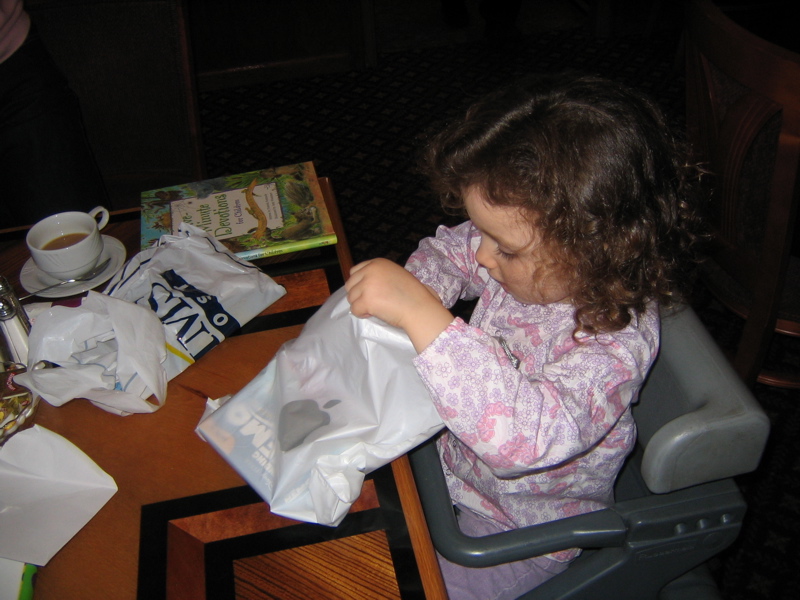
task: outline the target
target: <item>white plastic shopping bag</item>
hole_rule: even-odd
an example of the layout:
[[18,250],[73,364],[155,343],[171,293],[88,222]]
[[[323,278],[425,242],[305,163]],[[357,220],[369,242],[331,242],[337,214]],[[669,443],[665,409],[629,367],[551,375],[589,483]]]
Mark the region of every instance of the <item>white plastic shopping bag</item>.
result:
[[411,360],[417,354],[405,333],[376,319],[358,319],[351,314],[344,288],[335,293],[306,325],[299,337],[285,344],[262,372],[237,394],[201,422],[197,431],[210,442],[270,505],[272,512],[291,518],[328,525],[338,525],[359,495],[365,474],[402,455],[441,429],[443,424]]
[[238,258],[223,245],[201,229],[182,223],[178,234],[162,236],[157,246],[144,250],[131,259],[119,273],[111,280],[104,293],[145,307],[153,311],[164,324],[168,353],[165,368],[170,380],[285,294],[286,290],[250,262]]

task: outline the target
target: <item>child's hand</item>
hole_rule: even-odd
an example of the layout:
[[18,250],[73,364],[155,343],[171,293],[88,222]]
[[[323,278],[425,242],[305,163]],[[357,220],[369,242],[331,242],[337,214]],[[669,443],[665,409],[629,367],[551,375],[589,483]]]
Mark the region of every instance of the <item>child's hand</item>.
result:
[[434,302],[441,304],[423,284],[401,266],[386,259],[374,259],[359,264],[352,268],[346,287],[351,305],[351,312],[359,318],[374,316],[393,326],[403,327],[403,322],[424,304]]
[[404,329],[419,353],[432,342],[452,321],[452,316],[432,290],[423,284],[401,266],[386,259],[375,259],[358,264],[351,270],[350,277],[345,286],[347,291],[352,313],[356,316],[362,318],[374,316],[391,325]]

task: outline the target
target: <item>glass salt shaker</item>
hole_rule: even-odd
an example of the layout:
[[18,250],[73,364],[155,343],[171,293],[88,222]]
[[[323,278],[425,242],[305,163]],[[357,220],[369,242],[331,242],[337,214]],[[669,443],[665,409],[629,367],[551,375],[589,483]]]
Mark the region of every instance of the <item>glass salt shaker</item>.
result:
[[4,276],[0,275],[0,297],[6,297],[14,306],[20,318],[27,333],[30,333],[31,325],[27,313],[21,304],[12,286]]
[[21,305],[13,289],[4,277],[0,275],[0,331],[4,340],[0,344],[4,354],[8,354],[8,357],[3,356],[3,361],[27,365],[28,355],[28,337],[31,327],[25,310]]

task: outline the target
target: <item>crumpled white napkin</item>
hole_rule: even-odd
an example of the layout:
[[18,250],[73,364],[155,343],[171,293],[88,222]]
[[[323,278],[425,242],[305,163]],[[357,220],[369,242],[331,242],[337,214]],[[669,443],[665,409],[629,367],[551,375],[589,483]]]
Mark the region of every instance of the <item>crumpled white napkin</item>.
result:
[[[34,365],[42,361],[54,362],[59,368],[37,369],[15,376],[15,380],[55,406],[60,406],[75,398],[86,398],[105,410],[118,414],[149,413],[158,409],[166,401],[167,377],[163,364],[166,359],[166,344],[163,326],[153,312],[136,304],[90,291],[79,307],[54,306],[39,315],[32,328],[29,340],[29,364]],[[156,404],[146,400],[155,394]]]

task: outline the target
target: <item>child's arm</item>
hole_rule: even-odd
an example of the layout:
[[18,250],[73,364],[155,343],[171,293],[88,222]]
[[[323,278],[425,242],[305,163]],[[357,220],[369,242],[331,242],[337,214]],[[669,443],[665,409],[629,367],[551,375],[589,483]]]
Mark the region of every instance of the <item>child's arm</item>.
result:
[[422,351],[447,328],[453,319],[452,315],[442,304],[437,294],[429,287],[423,284],[402,267],[386,259],[376,259],[357,264],[352,270],[346,286],[352,313],[359,318],[374,316],[391,325],[404,329],[418,352]]
[[441,226],[437,229],[436,236],[423,239],[418,248],[409,258],[405,267],[417,279],[435,290],[443,305],[449,309],[459,300],[470,300],[479,297],[485,288],[489,279],[488,273],[480,267],[473,255],[480,243],[480,234],[469,220],[453,228]]

